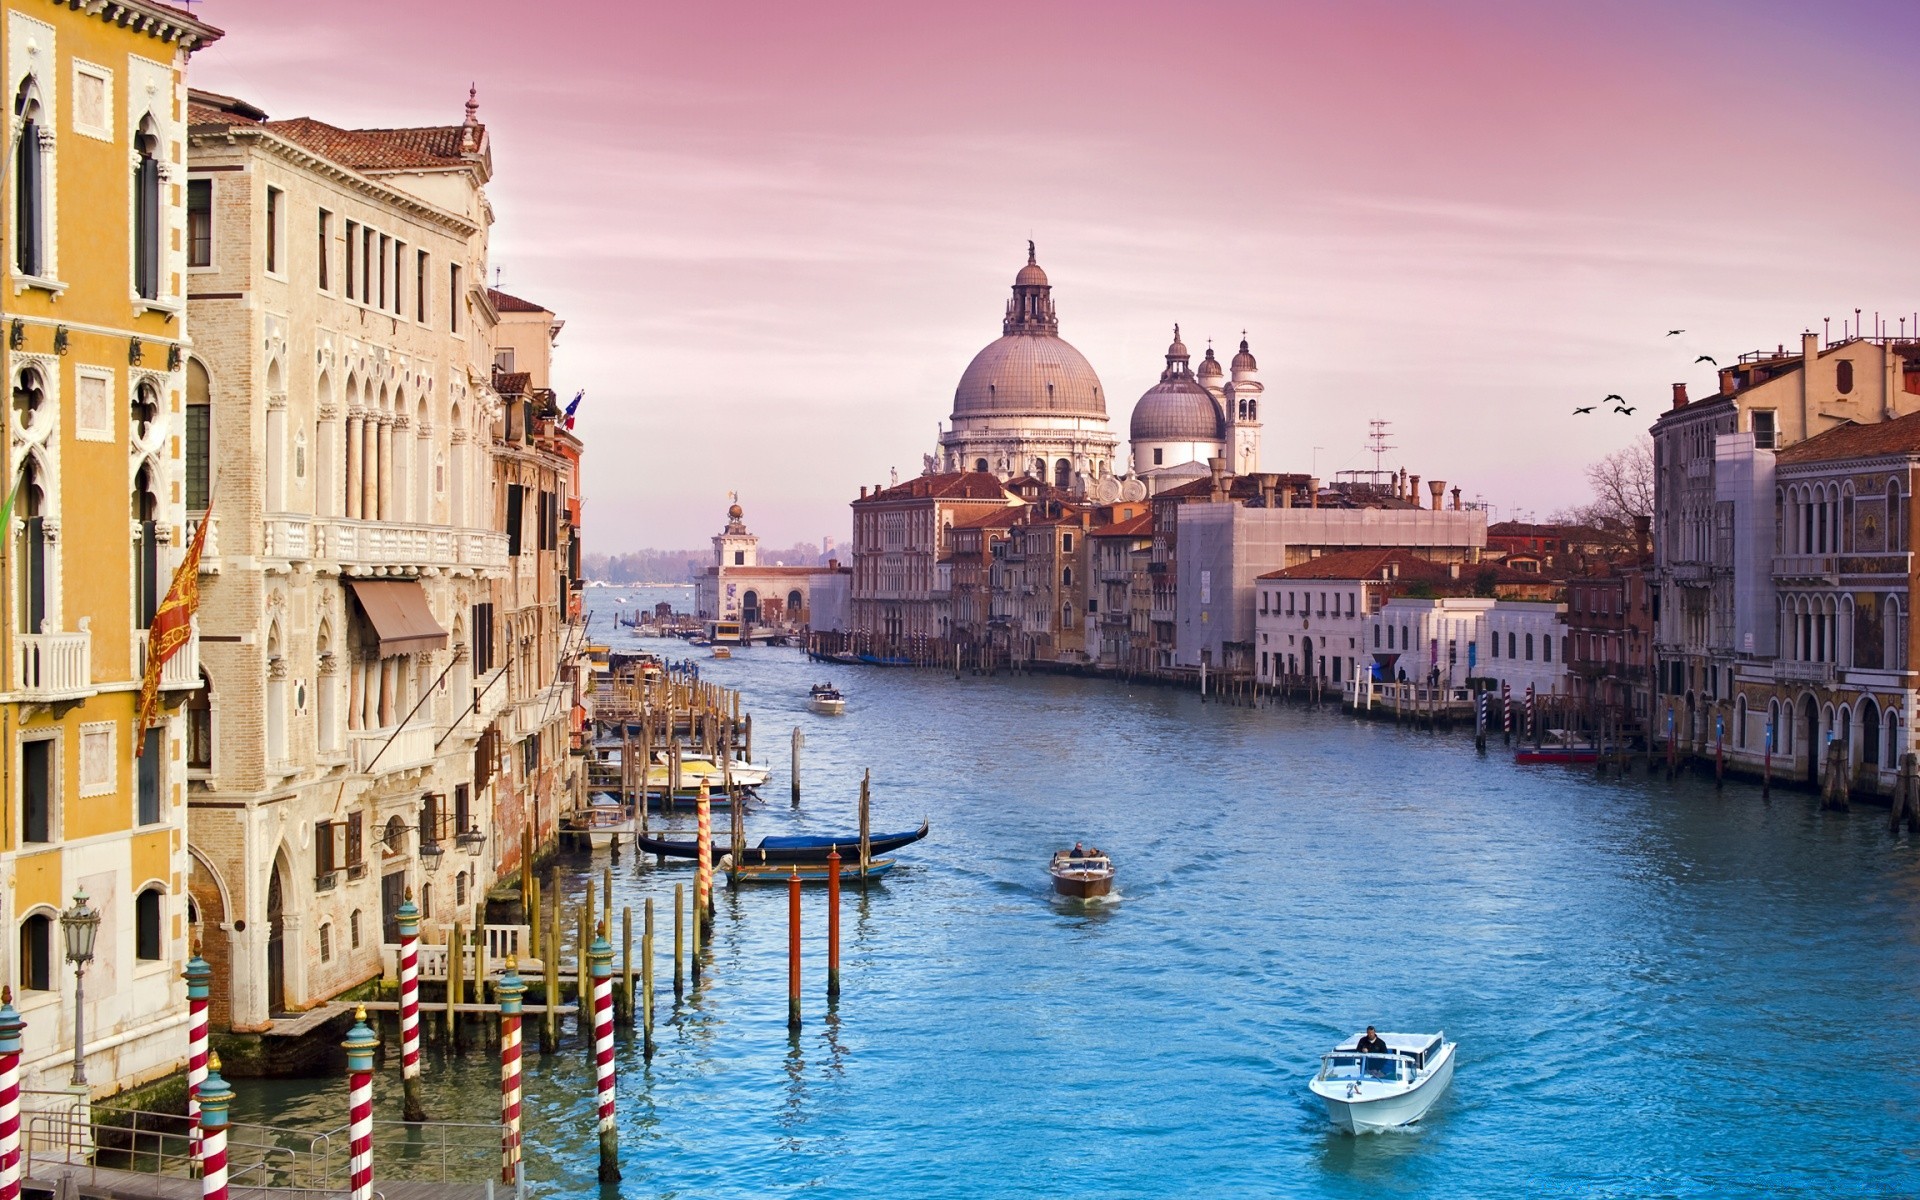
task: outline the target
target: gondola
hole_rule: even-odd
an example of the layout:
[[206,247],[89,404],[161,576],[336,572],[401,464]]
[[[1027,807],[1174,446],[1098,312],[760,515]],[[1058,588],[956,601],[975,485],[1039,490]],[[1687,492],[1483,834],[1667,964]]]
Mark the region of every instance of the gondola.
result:
[[[794,835],[765,837],[744,852],[744,863],[756,865],[763,864],[822,863],[830,849],[837,848],[843,860],[858,859],[860,837],[856,835]],[[641,834],[635,840],[640,852],[675,858],[695,858],[698,854],[697,841],[689,839],[684,840]],[[873,835],[869,839],[869,856],[877,855],[895,850],[927,837],[929,824],[925,822],[913,832]],[[724,838],[715,837],[711,849],[711,857],[716,862],[731,851]]]
[[[733,873],[733,877],[744,883],[785,883],[796,874],[802,883],[816,883],[828,881],[831,873],[828,864],[815,859],[810,861],[791,863],[758,863],[757,856]],[[843,859],[839,865],[839,874],[842,881],[859,880],[862,876],[857,854],[850,859]],[[894,859],[870,859],[865,874],[865,878],[876,879],[882,877],[896,864]]]

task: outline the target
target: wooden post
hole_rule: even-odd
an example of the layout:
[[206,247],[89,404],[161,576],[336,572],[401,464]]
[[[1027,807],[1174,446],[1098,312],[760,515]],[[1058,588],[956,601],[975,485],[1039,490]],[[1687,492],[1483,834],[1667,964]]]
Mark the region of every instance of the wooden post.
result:
[[751,763],[752,759],[753,729],[753,720],[750,712],[744,718],[743,728],[744,734],[743,761]]
[[623,940],[622,963],[622,985],[616,995],[620,1016],[631,1026],[634,1015],[634,984],[632,911],[630,906],[622,906],[622,934]]
[[643,1035],[643,1053],[649,1060],[653,1053],[654,985],[654,912],[653,898],[649,895],[644,901],[644,921],[642,943],[642,969],[641,1020]]
[[641,726],[640,755],[635,767],[637,778],[635,799],[641,831],[645,833],[649,831],[648,820],[649,807],[646,794],[651,765],[651,713],[643,707]]
[[546,1011],[541,1026],[541,1049],[543,1054],[554,1053],[558,1044],[558,1007],[560,1002],[559,961],[561,950],[561,921],[560,906],[557,902],[549,907],[548,920],[548,936],[543,940],[544,994]]
[[1902,757],[1895,788],[1890,807],[1889,833],[1898,834],[1907,811],[1914,801],[1913,792],[1916,780],[1916,755],[1909,753]]
[[444,1026],[447,1045],[457,1053],[461,1048],[455,1005],[464,1002],[463,968],[464,964],[463,929],[461,923],[456,921],[449,930],[447,946],[446,1009]]
[[683,884],[676,884],[674,890],[674,967],[673,971],[674,989],[676,1000],[680,999],[684,993],[684,964],[685,888]]
[[870,768],[863,773],[859,802],[860,881],[863,892],[867,884],[870,861]]
[[827,995],[830,1002],[837,1000],[840,993],[839,962],[840,956],[840,868],[841,860],[836,847],[831,847],[828,859],[828,956]]
[[531,881],[531,904],[527,911],[529,930],[528,958],[541,959],[542,927],[541,919],[542,887],[536,875]]
[[[577,930],[575,974],[577,1012],[576,1017],[577,1029],[584,1034],[590,1027],[590,965],[588,951],[593,939],[594,926],[591,922],[592,904],[590,895],[579,913],[579,926]],[[593,886],[590,878],[587,886]]]
[[801,885],[796,866],[789,879],[789,1030],[797,1032],[801,1027]]
[[799,726],[794,726],[791,737],[791,805],[796,808],[800,805],[801,793],[801,750],[804,743],[804,736]]
[[611,862],[603,867],[602,886],[602,893],[605,913],[610,917],[612,906],[613,879]]

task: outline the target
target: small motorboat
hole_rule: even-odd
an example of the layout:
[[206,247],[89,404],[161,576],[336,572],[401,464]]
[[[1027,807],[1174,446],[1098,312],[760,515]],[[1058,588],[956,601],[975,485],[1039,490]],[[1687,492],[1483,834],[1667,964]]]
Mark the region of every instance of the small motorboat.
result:
[[1363,1034],[1355,1034],[1323,1057],[1321,1070],[1310,1083],[1310,1090],[1324,1102],[1330,1120],[1338,1128],[1355,1133],[1397,1128],[1419,1121],[1447,1090],[1453,1072],[1456,1043],[1446,1041],[1443,1034],[1379,1033],[1379,1038],[1389,1047],[1386,1053],[1363,1053],[1356,1048]]
[[1516,764],[1591,764],[1596,762],[1603,753],[1612,753],[1612,747],[1604,747],[1591,737],[1575,734],[1563,729],[1550,729],[1531,747],[1523,745],[1516,749],[1514,757]]
[[[737,761],[722,764],[706,758],[689,755],[681,759],[679,778],[671,783],[677,793],[696,794],[702,783],[717,793],[729,782],[736,788],[756,788],[765,784],[771,776],[770,768]],[[646,783],[649,790],[661,790],[669,785],[670,757],[668,751],[655,751],[653,764],[648,770]]]
[[[829,863],[819,860],[803,863],[761,863],[754,861],[753,852],[749,852],[748,860],[732,872],[743,883],[785,883],[796,874],[802,883],[820,883],[828,880],[832,872]],[[842,859],[839,865],[839,875],[842,882],[863,878],[857,851],[853,856]],[[893,868],[896,860],[869,857],[865,878],[876,879],[883,876]]]
[[1055,851],[1049,868],[1055,892],[1063,896],[1079,899],[1099,897],[1110,893],[1114,876],[1114,868],[1107,856],[1096,848],[1083,850],[1077,846],[1073,849]]
[[[752,865],[798,863],[824,863],[829,851],[838,851],[843,861],[859,858],[859,835],[855,833],[828,835],[787,835],[763,837],[758,843],[742,852],[743,863]],[[644,853],[676,858],[698,858],[698,845],[696,840],[640,834],[634,843]],[[869,857],[896,850],[925,838],[930,826],[924,822],[916,831],[886,834],[869,834]],[[716,861],[729,852],[728,846],[717,837],[709,852]]]
[[601,792],[592,794],[590,805],[566,815],[562,823],[569,832],[586,837],[593,849],[600,849],[634,835],[636,824],[632,807],[622,804],[613,794]]
[[846,708],[846,701],[844,695],[830,683],[812,685],[809,696],[809,707],[815,712],[824,715],[843,715]]
[[732,655],[730,648],[724,645],[715,644],[712,649],[712,657],[716,659],[730,659]]

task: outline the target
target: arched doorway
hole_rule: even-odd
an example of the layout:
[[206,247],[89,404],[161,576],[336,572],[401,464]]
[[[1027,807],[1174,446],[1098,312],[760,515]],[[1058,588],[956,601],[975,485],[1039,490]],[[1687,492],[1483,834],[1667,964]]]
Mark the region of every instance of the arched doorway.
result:
[[786,620],[791,625],[796,625],[802,623],[803,619],[804,599],[799,589],[792,589],[788,594],[786,601]]
[[760,600],[756,590],[750,589],[743,594],[741,620],[744,625],[751,626],[759,622],[760,614]]
[[1863,700],[1859,716],[1860,742],[1861,747],[1860,760],[1863,764],[1876,768],[1880,767],[1881,755],[1881,734],[1878,704],[1870,697]]
[[267,1003],[269,1015],[284,1013],[287,1007],[286,1002],[284,930],[284,875],[280,861],[276,859],[269,884],[267,902],[268,937],[267,946]]
[[1072,468],[1069,460],[1062,458],[1055,463],[1055,486],[1062,489],[1068,488],[1071,483]]
[[1314,646],[1312,638],[1306,636],[1302,641],[1301,658],[1304,673],[1311,676],[1314,672]]
[[1820,745],[1818,733],[1819,718],[1816,702],[1812,694],[1803,695],[1801,703],[1801,741],[1805,755],[1804,770],[1806,783],[1818,784]]

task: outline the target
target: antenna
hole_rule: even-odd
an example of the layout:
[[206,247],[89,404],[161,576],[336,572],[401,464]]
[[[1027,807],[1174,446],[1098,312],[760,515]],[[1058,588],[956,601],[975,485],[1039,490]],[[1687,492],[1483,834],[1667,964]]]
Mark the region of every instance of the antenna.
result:
[[1374,473],[1376,483],[1382,468],[1382,461],[1384,454],[1397,448],[1389,443],[1391,422],[1383,419],[1376,419],[1369,421],[1368,447],[1375,459]]

